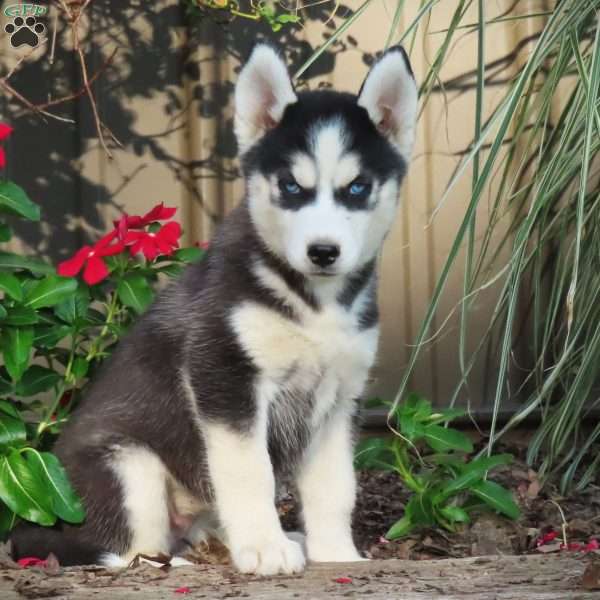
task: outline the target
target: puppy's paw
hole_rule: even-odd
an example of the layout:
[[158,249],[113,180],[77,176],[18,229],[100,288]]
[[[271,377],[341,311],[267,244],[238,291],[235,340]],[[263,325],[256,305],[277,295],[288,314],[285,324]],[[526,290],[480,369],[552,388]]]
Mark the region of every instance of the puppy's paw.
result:
[[308,559],[314,562],[356,562],[369,560],[360,556],[354,545],[350,543],[348,544],[314,543],[308,542]]
[[279,573],[288,574],[301,572],[305,565],[305,557],[301,547],[298,543],[289,539],[284,534],[274,539],[265,539],[253,544],[246,544],[236,549],[232,549],[231,553],[233,562],[237,569],[243,573],[255,573],[259,575],[274,575]]

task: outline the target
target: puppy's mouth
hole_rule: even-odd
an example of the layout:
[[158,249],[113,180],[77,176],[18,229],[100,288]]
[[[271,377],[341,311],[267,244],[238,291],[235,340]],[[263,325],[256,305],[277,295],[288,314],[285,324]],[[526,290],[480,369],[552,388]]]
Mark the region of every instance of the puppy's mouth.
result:
[[320,269],[322,270],[316,270],[311,272],[310,275],[313,276],[323,278],[334,277],[338,275],[339,273],[335,271]]

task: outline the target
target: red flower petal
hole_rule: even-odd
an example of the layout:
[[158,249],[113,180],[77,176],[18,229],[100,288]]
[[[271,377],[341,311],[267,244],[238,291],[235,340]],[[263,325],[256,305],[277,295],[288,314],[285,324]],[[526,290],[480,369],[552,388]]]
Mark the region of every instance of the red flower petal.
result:
[[104,236],[94,244],[94,250],[101,250],[106,247],[117,237],[118,233],[116,229]]
[[352,579],[349,577],[339,577],[333,580],[333,581],[337,583],[343,584],[347,584],[352,583]]
[[180,224],[176,222],[170,222],[161,227],[161,229],[156,233],[157,237],[168,242],[173,245],[177,244],[178,240],[182,234],[182,230]]
[[177,246],[177,245],[174,246],[163,240],[157,240],[157,245],[161,253],[161,254],[169,256],[171,255]]
[[84,246],[71,258],[60,263],[57,268],[57,273],[62,276],[67,277],[72,277],[77,275],[82,268],[92,248],[89,246]]
[[151,210],[142,217],[142,222],[143,220],[145,225],[155,221],[162,220],[168,220],[176,213],[177,209],[176,207],[165,207],[162,202],[151,209]]
[[46,566],[46,560],[41,559],[36,557],[25,557],[18,560],[17,563],[23,568],[35,566]]
[[125,244],[120,242],[116,243],[111,246],[105,247],[97,251],[95,255],[102,257],[110,256],[121,253],[125,248]]
[[191,592],[191,590],[189,587],[185,586],[182,587],[178,588],[174,591],[174,592],[178,594],[187,594]]
[[3,148],[0,148],[0,169],[2,169],[5,167],[6,163],[6,161],[5,152]]
[[108,269],[102,259],[97,256],[90,256],[87,261],[83,276],[84,281],[89,285],[94,285],[106,278],[109,274]]
[[0,123],[0,140],[3,140],[10,136],[14,130],[13,129],[12,127],[4,123]]
[[142,240],[141,244],[143,253],[146,259],[150,260],[154,260],[157,256],[159,254],[159,250],[156,243],[154,239],[149,236]]
[[587,551],[591,551],[600,549],[600,544],[597,539],[592,539],[585,545],[584,550]]
[[115,228],[123,227],[125,233],[129,229],[137,229],[144,228],[145,224],[141,216],[134,215],[132,216],[125,214],[118,220],[113,221]]
[[122,240],[125,245],[130,245],[143,239],[148,235],[146,232],[138,231],[128,231],[123,240]]

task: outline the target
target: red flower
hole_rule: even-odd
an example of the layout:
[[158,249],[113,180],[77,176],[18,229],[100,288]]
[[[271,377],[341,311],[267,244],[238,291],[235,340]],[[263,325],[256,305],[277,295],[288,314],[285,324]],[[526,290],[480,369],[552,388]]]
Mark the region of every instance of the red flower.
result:
[[153,233],[142,231],[128,231],[123,240],[126,245],[130,246],[131,255],[135,255],[141,251],[148,260],[153,260],[159,255],[170,255],[179,245],[178,240],[182,233],[181,226],[176,222],[171,222],[162,226],[157,232]]
[[338,577],[337,579],[336,577],[333,581],[340,584],[347,584],[352,583],[352,579],[349,577]]
[[597,539],[590,539],[588,543],[585,545],[584,549],[586,552],[598,550],[600,549],[600,544]]
[[18,560],[17,562],[22,568],[26,568],[34,566],[39,566],[44,567],[47,565],[47,561],[36,557],[25,557]]
[[142,216],[131,216],[124,214],[118,221],[114,221],[114,225],[119,231],[119,236],[122,240],[128,229],[141,229],[152,222],[171,219],[177,210],[175,207],[165,207],[163,202],[152,208],[149,212]]
[[87,245],[81,248],[72,258],[62,262],[58,266],[57,271],[59,275],[67,277],[72,277],[77,275],[85,265],[83,276],[84,281],[89,285],[93,285],[105,279],[109,274],[108,268],[101,258],[117,254],[123,251],[125,247],[123,243],[119,242],[112,245],[109,244],[117,237],[117,231],[115,230],[102,238],[92,247]]
[[[13,131],[13,128],[6,124],[0,122],[0,141],[1,141],[9,137]],[[4,168],[6,164],[5,152],[3,148],[0,148],[0,169]]]
[[191,590],[188,586],[184,586],[174,590],[175,593],[178,594],[188,594],[192,591]]
[[539,538],[538,539],[535,546],[539,547],[543,545],[547,544],[553,541],[557,538],[558,534],[558,533],[554,531],[550,531]]

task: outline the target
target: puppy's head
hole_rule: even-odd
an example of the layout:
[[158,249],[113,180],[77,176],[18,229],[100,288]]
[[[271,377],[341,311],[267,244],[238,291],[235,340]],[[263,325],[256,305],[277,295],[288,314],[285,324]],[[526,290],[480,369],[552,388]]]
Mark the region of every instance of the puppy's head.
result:
[[277,53],[268,45],[258,45],[240,73],[235,93],[235,129],[242,157],[250,212],[255,227],[269,249],[296,270],[311,278],[347,275],[374,258],[392,224],[396,209],[400,184],[410,158],[414,139],[417,104],[417,90],[406,54],[399,47],[388,50],[371,68],[358,96],[330,91],[295,93],[285,65]]

